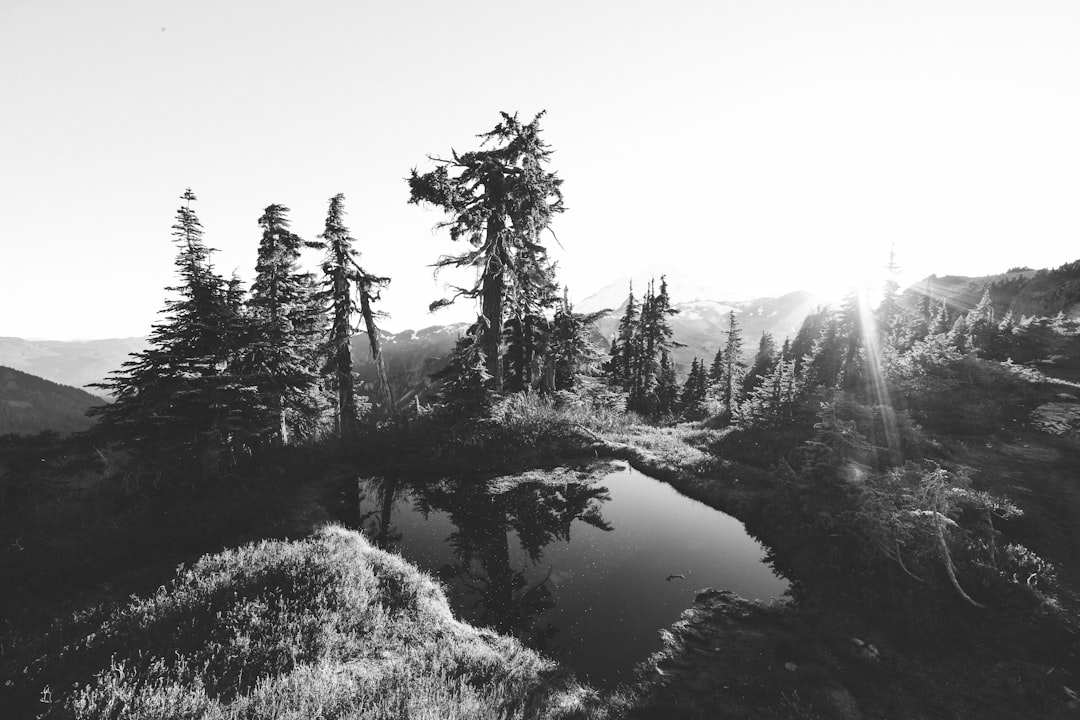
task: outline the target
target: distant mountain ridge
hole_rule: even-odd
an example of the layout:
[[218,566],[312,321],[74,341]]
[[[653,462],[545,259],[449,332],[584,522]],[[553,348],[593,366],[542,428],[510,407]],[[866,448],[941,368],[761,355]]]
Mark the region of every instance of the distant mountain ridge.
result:
[[[145,338],[119,338],[83,341],[27,340],[15,337],[0,337],[0,364],[24,372],[58,383],[84,389],[88,384],[104,380],[111,371],[119,369],[131,353],[145,349],[147,344]],[[104,392],[86,390],[103,397]]]
[[103,400],[80,389],[59,384],[12,368],[0,366],[0,435],[13,433],[22,434],[31,434],[49,430],[64,434],[84,430],[90,427],[93,421],[85,415],[90,407],[103,404]]
[[[575,309],[586,313],[608,308],[611,312],[597,323],[597,339],[607,347],[614,335],[632,280],[635,296],[640,300],[651,277],[658,281],[666,274],[673,305],[680,312],[671,318],[675,341],[682,344],[672,352],[677,374],[684,375],[695,356],[709,363],[726,338],[729,311],[734,311],[742,329],[744,353],[749,359],[756,351],[762,332],[771,332],[778,346],[796,333],[805,317],[823,303],[814,295],[800,290],[775,297],[744,299],[715,287],[678,269],[661,272],[649,272],[617,280],[575,302]],[[929,276],[904,291],[905,302],[914,303],[925,291],[938,301],[944,297],[955,311],[973,308],[988,285],[998,313],[1053,315],[1062,310],[1074,318],[1080,317],[1080,260],[1054,269],[1038,270],[1019,268],[987,276]],[[131,353],[146,349],[145,338],[126,338],[84,341],[45,341],[0,336],[0,364],[62,384],[80,386],[105,379],[111,371],[119,369]],[[395,396],[402,405],[418,397],[425,401],[433,388],[429,375],[446,366],[458,338],[466,331],[469,323],[456,323],[381,334],[384,355]],[[374,394],[376,377],[366,336],[358,333],[352,340],[354,366],[366,394]]]
[[[397,333],[380,332],[381,347],[388,376],[395,399],[400,406],[413,402],[418,398],[423,402],[429,399],[430,391],[435,388],[430,376],[447,365],[457,340],[469,328],[469,323],[455,323],[443,326],[432,326],[419,330],[408,330]],[[361,384],[361,392],[374,396],[377,380],[375,366],[371,358],[370,345],[366,334],[359,334],[352,337],[351,346],[354,369]]]
[[[670,318],[674,340],[681,344],[673,349],[672,356],[676,371],[680,376],[687,372],[694,357],[711,363],[719,347],[726,341],[730,315],[733,311],[742,333],[744,358],[750,359],[755,354],[763,332],[770,332],[779,348],[785,338],[793,338],[804,320],[820,303],[816,296],[804,291],[797,291],[777,297],[737,301],[695,300],[681,303],[678,294],[672,293],[673,308],[680,312]],[[616,333],[619,320],[626,311],[625,296],[622,304],[598,323],[598,329],[608,342]]]
[[980,276],[932,275],[905,289],[904,296],[910,303],[927,293],[933,301],[940,302],[943,298],[954,311],[966,311],[974,307],[988,288],[996,312],[1000,315],[1010,311],[1018,317],[1022,315],[1053,316],[1061,312],[1075,319],[1080,319],[1080,260],[1051,269],[1014,268],[1002,273]]

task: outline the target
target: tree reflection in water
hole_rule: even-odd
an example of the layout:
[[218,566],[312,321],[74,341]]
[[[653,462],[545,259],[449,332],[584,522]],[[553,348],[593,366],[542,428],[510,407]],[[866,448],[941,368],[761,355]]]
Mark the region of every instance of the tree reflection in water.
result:
[[[601,505],[611,499],[607,488],[561,469],[545,479],[446,480],[430,483],[409,484],[396,479],[372,479],[361,481],[361,508],[367,499],[376,508],[361,514],[360,525],[379,546],[393,550],[402,539],[402,533],[394,528],[391,515],[396,502],[409,497],[415,510],[427,517],[433,512],[445,512],[454,528],[445,540],[454,558],[437,569],[441,580],[460,594],[457,604],[460,613],[469,621],[512,635],[541,650],[559,630],[549,623],[540,624],[541,617],[555,605],[550,569],[542,571],[543,548],[556,540],[569,542],[575,519],[607,532],[613,528],[602,518]],[[519,568],[512,561],[510,533],[515,534],[527,559]]]

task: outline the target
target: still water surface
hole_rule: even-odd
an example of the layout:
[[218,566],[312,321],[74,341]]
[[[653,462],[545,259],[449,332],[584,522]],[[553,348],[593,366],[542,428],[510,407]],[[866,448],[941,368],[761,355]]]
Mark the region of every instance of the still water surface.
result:
[[360,524],[366,535],[442,580],[458,617],[516,636],[572,668],[579,677],[603,688],[632,679],[632,667],[661,646],[658,631],[676,621],[702,587],[733,591],[746,598],[767,600],[783,594],[789,584],[767,565],[764,547],[751,537],[738,520],[678,493],[674,488],[619,463],[585,471],[562,469],[481,482],[471,479],[414,484],[399,480],[360,480]]

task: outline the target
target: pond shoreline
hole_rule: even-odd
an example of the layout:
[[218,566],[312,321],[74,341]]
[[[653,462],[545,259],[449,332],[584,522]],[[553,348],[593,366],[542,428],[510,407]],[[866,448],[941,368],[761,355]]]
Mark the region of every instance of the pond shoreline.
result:
[[661,648],[660,635],[692,603],[695,589],[708,585],[734,590],[755,598],[779,598],[789,585],[767,562],[767,549],[747,532],[741,520],[687,496],[669,483],[638,470],[624,460],[592,457],[550,468],[477,479],[470,477],[407,481],[381,477],[358,479],[358,528],[380,545],[440,578],[460,618],[513,636],[545,652],[601,689],[631,680],[634,665]]
[[[839,588],[836,576],[820,564],[819,550],[801,545],[794,529],[771,521],[769,508],[791,502],[777,473],[695,451],[685,442],[693,433],[642,427],[629,443],[590,433],[589,455],[621,459],[676,488],[680,492],[742,520],[750,532],[773,551],[773,562],[793,582],[792,602],[769,605],[707,590],[665,634],[665,648],[640,666],[634,702],[643,717],[689,716],[822,718],[905,717],[1076,717],[1080,704],[1065,690],[1075,657],[1059,611],[1052,609],[1036,616],[1011,614],[1007,609],[974,612],[961,607],[947,611],[950,618],[963,618],[963,623],[946,637],[935,638],[933,627],[861,606],[850,582]],[[937,600],[945,607],[959,604],[950,595]],[[983,453],[980,462],[993,462],[992,453]],[[984,470],[994,482],[992,465]]]

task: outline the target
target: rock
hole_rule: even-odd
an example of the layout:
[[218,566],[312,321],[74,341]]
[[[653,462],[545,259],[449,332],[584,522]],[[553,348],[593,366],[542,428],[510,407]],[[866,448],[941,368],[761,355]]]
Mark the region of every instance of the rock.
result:
[[853,645],[853,655],[858,659],[875,663],[880,661],[880,652],[874,644],[866,642],[858,638],[852,638],[851,641]]
[[1047,403],[1036,408],[1032,414],[1032,421],[1035,426],[1044,431],[1060,436],[1076,434],[1076,429],[1080,427],[1080,404],[1072,402],[1060,402],[1058,403]]
[[785,669],[791,672],[795,672],[798,668],[797,664],[789,661],[784,663]]

